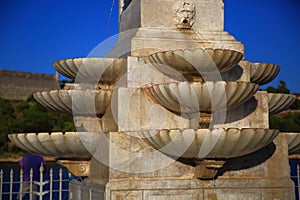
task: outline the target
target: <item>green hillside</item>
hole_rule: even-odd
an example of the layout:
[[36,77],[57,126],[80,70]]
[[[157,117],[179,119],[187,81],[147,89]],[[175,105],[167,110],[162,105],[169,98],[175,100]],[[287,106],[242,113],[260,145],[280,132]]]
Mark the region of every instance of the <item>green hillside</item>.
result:
[[20,149],[11,144],[7,136],[8,134],[15,133],[45,132],[64,131],[76,131],[76,130],[73,124],[73,120],[72,115],[65,114],[52,112],[48,110],[35,101],[33,97],[30,97],[27,101],[19,100],[12,100],[0,99],[0,157],[4,157],[9,156],[12,154],[20,152]]

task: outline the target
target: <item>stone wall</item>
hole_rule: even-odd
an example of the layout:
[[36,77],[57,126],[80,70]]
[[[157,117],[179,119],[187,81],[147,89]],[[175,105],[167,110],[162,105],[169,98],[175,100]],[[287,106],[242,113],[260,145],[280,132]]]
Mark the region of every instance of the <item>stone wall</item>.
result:
[[58,81],[57,76],[53,75],[22,72],[4,70],[0,70],[0,98],[9,99],[20,99],[25,100],[35,92],[39,91],[59,89],[59,85]]

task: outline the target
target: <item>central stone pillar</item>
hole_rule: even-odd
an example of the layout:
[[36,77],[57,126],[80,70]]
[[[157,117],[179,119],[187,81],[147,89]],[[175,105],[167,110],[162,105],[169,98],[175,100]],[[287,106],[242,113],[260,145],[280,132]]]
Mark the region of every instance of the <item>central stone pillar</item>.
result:
[[[289,174],[288,151],[288,144],[285,137],[280,135],[271,143],[263,148],[244,156],[203,162],[207,164],[195,166],[195,160],[163,154],[144,141],[139,134],[140,130],[198,129],[201,115],[188,117],[175,114],[151,100],[141,88],[148,84],[156,84],[174,82],[179,81],[170,78],[152,67],[146,64],[142,57],[161,51],[198,48],[227,49],[244,53],[244,45],[224,30],[224,5],[222,0],[119,0],[119,27],[120,31],[119,42],[112,51],[111,55],[122,52],[116,56],[127,56],[126,72],[119,84],[115,87],[113,101],[110,112],[103,120],[103,127],[107,124],[107,129],[102,128],[106,132],[109,143],[104,151],[108,159],[108,168],[103,167],[96,159],[92,159],[90,165],[93,171],[83,186],[87,192],[82,196],[86,197],[88,192],[93,199],[119,200],[128,199],[143,200],[154,199],[165,200],[169,199],[178,200],[186,199],[201,200],[241,200],[245,199],[266,200],[294,200],[293,185]],[[264,92],[257,92],[255,96],[245,103],[239,106],[226,111],[224,123],[213,123],[210,128],[253,128],[268,129],[268,95]],[[240,76],[235,77],[236,70],[222,75],[223,81],[239,81],[250,82],[249,70],[241,65],[239,69]],[[202,174],[206,174],[206,170],[211,174],[215,174],[209,179],[201,178]],[[214,117],[218,119],[218,113],[214,113]],[[97,169],[104,172],[96,173]],[[113,126],[108,126],[111,120]]]
[[173,49],[179,49],[194,48],[198,47],[220,49],[230,49],[242,52],[244,51],[244,46],[233,37],[228,32],[224,31],[224,4],[222,0],[190,0],[186,1],[170,0],[142,0],[122,1],[119,6],[120,13],[119,32],[121,33],[136,30],[131,34],[131,56],[142,56],[151,54],[158,51]]

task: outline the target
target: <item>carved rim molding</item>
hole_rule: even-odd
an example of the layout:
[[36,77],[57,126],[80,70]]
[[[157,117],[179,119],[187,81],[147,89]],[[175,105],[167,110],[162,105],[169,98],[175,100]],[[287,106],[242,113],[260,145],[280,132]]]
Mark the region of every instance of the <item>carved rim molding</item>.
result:
[[280,70],[280,68],[279,66],[275,64],[261,63],[257,62],[241,61],[239,64],[245,67],[249,68],[250,72],[250,81],[257,84],[262,85],[266,84],[272,81],[278,74]]
[[74,58],[72,59],[68,59],[55,61],[52,65],[58,72],[71,79],[76,80],[81,83],[98,83],[102,85],[113,85],[125,72],[126,58]]
[[273,115],[285,110],[289,108],[293,103],[296,99],[296,96],[294,95],[289,94],[273,93],[269,93],[268,95],[269,99],[268,103],[269,109],[269,113]]
[[139,134],[142,139],[156,149],[168,155],[172,155],[186,158],[199,160],[208,159],[223,159],[237,157],[249,154],[258,150],[268,145],[276,138],[279,133],[279,130],[247,128],[241,129],[236,128],[222,129],[221,128],[212,130],[206,129],[201,129],[195,130],[191,129],[177,130],[158,130],[140,131]]
[[[53,157],[57,159],[78,160],[90,160],[92,152],[98,148],[99,140],[99,133],[95,132],[65,132],[67,133],[59,132],[45,133],[23,133],[9,134],[8,137],[15,145],[24,150],[31,153],[43,156]],[[89,144],[89,150],[86,149],[85,144]]]
[[171,50],[162,52],[158,52],[151,55],[143,58],[148,64],[155,67],[156,69],[169,76],[176,79],[182,79],[184,75],[184,77],[189,80],[191,76],[192,77],[199,77],[203,75],[218,73],[218,72],[222,73],[227,71],[237,65],[242,58],[243,54],[239,52],[231,50],[221,49],[203,49],[199,48],[197,49],[185,49]]
[[[111,102],[111,98],[112,92],[110,89],[88,90],[89,89],[83,90],[71,89],[73,90],[58,90],[46,91],[38,92],[34,93],[34,97],[40,104],[49,109],[55,111],[77,115],[91,115],[95,114],[101,117],[106,111]],[[89,103],[86,102],[95,102],[95,104]]]
[[287,137],[288,141],[288,149],[289,155],[298,154],[300,154],[300,133],[293,133],[289,132],[287,133],[281,133],[283,134]]
[[153,85],[146,86],[143,88],[147,95],[155,102],[159,104],[169,110],[175,113],[191,113],[204,112],[221,111],[225,109],[229,109],[234,107],[240,105],[248,100],[255,94],[258,89],[258,85],[252,83],[240,82],[227,82],[222,81],[218,82],[210,82],[202,83],[198,82],[190,83],[186,82],[174,83],[165,83]]

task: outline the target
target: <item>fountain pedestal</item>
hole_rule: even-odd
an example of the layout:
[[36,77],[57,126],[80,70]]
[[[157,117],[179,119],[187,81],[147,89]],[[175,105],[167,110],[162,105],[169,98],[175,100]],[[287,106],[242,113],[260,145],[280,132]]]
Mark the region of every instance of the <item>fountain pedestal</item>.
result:
[[[87,181],[83,184],[82,197],[90,195],[99,199],[113,200],[126,199],[134,199],[138,200],[155,199],[240,200],[245,199],[270,200],[281,200],[294,199],[293,184],[290,179],[288,159],[288,144],[286,138],[281,135],[264,147],[243,155],[230,157],[198,160],[180,157],[175,161],[173,157],[154,150],[152,142],[151,146],[141,138],[138,132],[144,130],[198,129],[202,114],[187,117],[173,112],[169,108],[165,109],[152,100],[141,88],[151,84],[156,84],[178,82],[159,70],[149,66],[144,57],[160,51],[179,49],[209,48],[214,49],[229,49],[244,53],[244,46],[228,33],[224,31],[224,6],[221,0],[206,1],[202,0],[196,1],[156,0],[124,1],[120,0],[120,32],[125,31],[126,33],[120,35],[120,41],[112,51],[111,56],[121,51],[122,44],[126,44],[130,55],[127,59],[127,71],[124,78],[116,88],[118,101],[113,106],[118,127],[117,132],[109,132],[109,165],[108,180],[106,184],[97,182],[100,178],[95,175],[90,175]],[[268,129],[268,95],[264,92],[258,92],[255,96],[237,107],[223,111],[223,119],[218,119],[218,113],[209,113],[217,122],[208,123],[209,128],[253,128]],[[240,66],[221,74],[221,80],[251,82],[252,75],[249,65],[241,62]],[[193,16],[187,19],[194,22],[183,24],[185,28],[181,28],[176,21],[176,6],[178,2],[184,5],[189,5],[188,9]],[[70,183],[71,189],[78,191],[76,184]],[[91,171],[99,170],[96,163]],[[166,163],[171,162],[160,167],[159,163]],[[151,155],[154,151],[157,155]]]
[[[162,169],[153,172],[145,173],[128,173],[110,169],[110,175],[108,183],[106,185],[105,199],[181,199],[210,200],[212,199],[223,200],[260,199],[258,200],[273,199],[294,199],[293,183],[290,179],[287,155],[287,139],[283,136],[278,136],[270,145],[252,154],[236,158],[229,159],[219,171],[219,176],[213,180],[201,180],[194,177],[194,172],[195,168],[177,161]],[[153,148],[137,138],[130,137],[124,133],[115,132],[110,134],[110,140],[122,148],[132,152],[143,151],[153,151]],[[119,152],[112,148],[110,157],[121,165],[128,164],[128,169],[138,170],[144,167],[137,157],[129,160],[121,156]],[[98,187],[93,182],[92,192],[94,196],[101,191],[102,186]],[[146,161],[146,165],[150,166],[161,160]],[[85,186],[91,186],[92,180]],[[116,157],[121,158],[116,161]]]
[[222,0],[120,0],[119,8],[120,30],[119,41],[109,54],[110,58],[81,58],[56,61],[53,65],[59,72],[72,79],[76,79],[75,89],[67,90],[47,91],[35,94],[35,98],[46,107],[52,110],[73,113],[76,129],[81,132],[64,133],[12,134],[9,138],[20,147],[33,153],[55,157],[72,172],[79,176],[89,176],[82,182],[70,181],[70,199],[141,200],[155,199],[236,200],[251,199],[260,200],[294,200],[293,184],[290,179],[288,158],[289,144],[293,146],[290,152],[298,151],[297,145],[278,131],[269,129],[268,114],[282,111],[296,99],[291,95],[276,95],[257,90],[259,86],[272,80],[279,71],[278,65],[243,61],[244,46],[228,33],[224,31],[224,5]]

